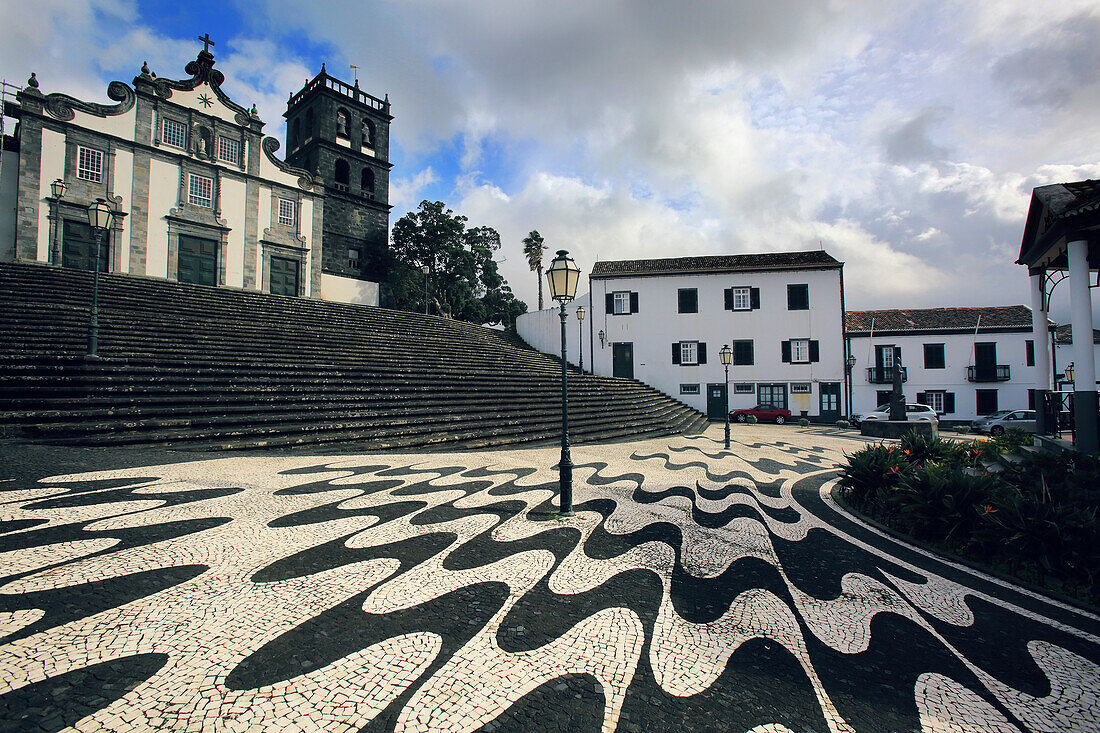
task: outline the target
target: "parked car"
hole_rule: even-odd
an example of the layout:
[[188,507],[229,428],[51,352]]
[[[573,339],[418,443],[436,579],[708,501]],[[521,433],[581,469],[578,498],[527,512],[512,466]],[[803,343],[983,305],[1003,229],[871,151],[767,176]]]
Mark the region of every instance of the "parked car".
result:
[[751,408],[734,410],[729,413],[729,420],[739,422],[745,423],[750,415],[755,416],[759,422],[773,422],[777,424],[783,424],[791,419],[791,414],[790,410],[770,405],[762,404]]
[[[905,408],[907,422],[927,422],[938,423],[938,415],[931,407],[921,404],[906,403]],[[889,404],[879,405],[875,410],[853,415],[853,420],[857,426],[865,420],[890,420],[890,408]]]
[[980,433],[988,433],[993,436],[1003,435],[1007,429],[1014,428],[1031,433],[1037,432],[1037,425],[1036,410],[1005,410],[986,415],[971,422],[971,429]]

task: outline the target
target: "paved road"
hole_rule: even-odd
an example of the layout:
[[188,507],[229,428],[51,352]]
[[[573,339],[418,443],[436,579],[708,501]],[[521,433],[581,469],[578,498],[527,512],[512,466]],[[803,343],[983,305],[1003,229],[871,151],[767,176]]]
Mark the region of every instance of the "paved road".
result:
[[333,455],[217,456],[140,451],[66,451],[5,443],[0,453],[0,730],[365,731],[587,730],[862,731],[1100,731],[1100,618],[937,560],[887,538],[842,513],[829,497],[836,462],[861,443],[826,430],[736,425],[732,450],[722,450],[718,426],[701,436],[574,447],[577,516],[567,521],[554,516],[557,450],[551,448],[463,453]]

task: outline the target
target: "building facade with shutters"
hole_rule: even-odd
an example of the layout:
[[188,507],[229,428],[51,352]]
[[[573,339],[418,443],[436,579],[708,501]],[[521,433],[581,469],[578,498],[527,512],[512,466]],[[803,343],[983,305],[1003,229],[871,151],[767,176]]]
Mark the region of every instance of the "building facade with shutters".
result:
[[[223,91],[224,75],[214,68],[214,57],[206,47],[184,70],[191,77],[180,80],[160,79],[145,65],[130,85],[115,80],[106,89],[112,104],[89,103],[60,93],[43,94],[34,75],[3,112],[17,121],[15,133],[6,144],[16,155],[5,155],[0,230],[13,232],[0,245],[0,260],[44,263],[93,270],[98,244],[87,224],[86,208],[98,198],[106,200],[116,216],[99,249],[101,270],[296,296],[376,304],[388,229],[387,205],[389,104],[321,73],[290,99],[288,112],[299,131],[290,162],[278,158],[279,141],[265,134],[256,110],[236,103]],[[338,135],[337,108],[345,110],[342,130],[350,129],[353,115],[363,129],[373,129],[370,141]],[[363,170],[353,189],[336,171],[340,161]],[[313,129],[301,130],[307,112],[313,119]],[[334,146],[344,150],[343,156],[320,152]],[[18,174],[7,175],[14,162]]]
[[941,421],[966,421],[1000,410],[1029,409],[1029,391],[1037,388],[1036,347],[1033,337],[1031,310],[1022,304],[1017,306],[849,311],[846,315],[847,340],[855,362],[852,373],[854,412],[866,411],[888,402],[892,387],[895,348],[901,348],[902,389],[907,402],[927,404],[939,413]]
[[[591,271],[590,314],[586,319],[588,364],[597,374],[634,377],[721,420],[727,408],[731,409],[770,403],[791,410],[793,416],[833,421],[845,414],[844,391],[842,263],[820,251],[596,262]],[[733,353],[727,394],[720,349],[728,343]]]

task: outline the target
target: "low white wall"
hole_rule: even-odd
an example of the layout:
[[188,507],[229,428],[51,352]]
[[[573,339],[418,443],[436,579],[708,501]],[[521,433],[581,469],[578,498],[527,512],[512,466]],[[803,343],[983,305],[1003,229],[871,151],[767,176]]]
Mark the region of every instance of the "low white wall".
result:
[[[532,347],[540,352],[560,357],[561,349],[561,331],[560,308],[556,304],[551,308],[521,314],[518,318],[516,324],[518,334]],[[566,330],[567,362],[574,365],[578,365],[578,340],[580,336],[576,310],[581,305],[587,310],[585,320],[580,324],[583,335],[582,347],[586,372],[590,370],[591,365],[589,335],[589,326],[591,314],[590,299],[587,293],[576,298],[566,306],[567,317]]]
[[329,301],[375,306],[379,305],[379,294],[378,283],[321,273],[321,299]]

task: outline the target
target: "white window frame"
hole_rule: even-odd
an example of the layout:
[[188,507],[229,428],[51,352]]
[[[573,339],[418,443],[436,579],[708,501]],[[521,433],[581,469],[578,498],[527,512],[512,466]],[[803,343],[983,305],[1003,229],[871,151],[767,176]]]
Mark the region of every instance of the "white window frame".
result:
[[926,405],[932,409],[938,414],[944,414],[944,402],[946,394],[946,391],[934,391],[926,391],[925,394]]
[[680,395],[697,395],[701,393],[699,384],[680,384]]
[[77,146],[77,178],[97,183],[101,183],[103,179],[103,152],[98,150],[81,146]]
[[732,287],[733,297],[733,310],[751,310],[751,287]]
[[810,339],[793,339],[790,341],[791,347],[791,363],[809,363],[810,359],[809,350]]
[[756,394],[756,385],[752,383],[735,383],[733,392],[736,394]]
[[168,116],[162,119],[162,130],[161,143],[182,149],[186,149],[187,129],[185,124]]
[[278,198],[278,207],[277,220],[279,225],[291,227],[295,226],[296,218],[296,209],[295,202],[288,199]]
[[240,140],[225,136],[219,134],[218,139],[218,160],[236,165],[240,165],[241,159],[241,147]]
[[613,293],[613,314],[618,315],[631,314],[630,301],[630,291],[617,291]]
[[886,346],[881,346],[883,356],[882,359],[882,365],[884,369],[889,369],[893,367],[894,347],[893,345]]
[[188,173],[188,204],[209,208],[213,208],[213,178],[192,173]]
[[791,383],[789,394],[811,394],[812,392],[811,385],[808,383]]
[[698,365],[698,341],[680,341],[680,366]]

